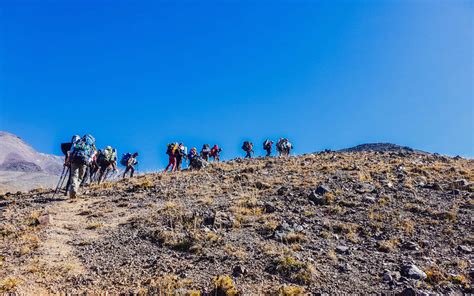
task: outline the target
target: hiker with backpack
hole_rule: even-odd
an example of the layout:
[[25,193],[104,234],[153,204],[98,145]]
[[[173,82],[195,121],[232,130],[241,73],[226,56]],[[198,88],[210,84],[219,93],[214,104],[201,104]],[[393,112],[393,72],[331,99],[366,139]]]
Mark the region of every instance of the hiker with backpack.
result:
[[169,162],[167,166],[163,172],[166,173],[170,169],[171,172],[174,172],[176,168],[176,150],[178,149],[179,145],[176,143],[171,143],[167,145],[167,149],[166,153],[169,157]]
[[183,159],[185,159],[187,155],[187,148],[182,144],[184,143],[180,143],[178,146],[178,147],[175,152],[176,162],[176,169],[174,170],[181,171]]
[[60,182],[57,187],[56,192],[60,191],[62,188],[62,184],[61,179],[67,179],[64,195],[65,196],[67,196],[69,191],[72,179],[71,174],[70,164],[68,160],[71,149],[74,144],[82,138],[78,135],[74,135],[71,139],[71,141],[69,142],[61,143],[60,147],[62,152],[65,157],[64,162],[64,166],[63,171],[61,175]]
[[293,147],[291,143],[285,138],[280,138],[278,142],[277,143],[276,147],[279,154],[279,156],[288,156],[290,153],[291,149],[293,149]]
[[219,162],[220,160],[220,153],[222,150],[217,144],[213,146],[213,147],[210,151],[209,156],[213,158],[213,160]]
[[250,141],[245,141],[242,146],[242,148],[246,153],[246,154],[245,158],[252,158],[252,153],[254,152],[253,147],[253,143],[249,142]]
[[80,139],[73,143],[67,157],[66,163],[70,166],[71,174],[70,194],[70,198],[76,198],[78,194],[79,188],[83,178],[86,171],[87,166],[96,152],[95,143],[95,138],[87,133]]
[[263,148],[266,152],[266,157],[267,157],[271,156],[272,148],[272,146],[274,142],[270,140],[266,139],[263,144]]
[[204,144],[200,153],[201,157],[206,161],[210,160],[209,159],[209,156],[211,151],[210,146],[209,144]]
[[189,161],[189,169],[192,170],[198,170],[204,167],[205,167],[206,163],[200,156],[198,153],[196,148],[194,146],[190,151],[187,157]]
[[112,170],[115,172],[118,171],[117,168],[117,150],[111,147],[112,146],[107,146],[106,148],[100,151],[99,152],[97,156],[97,163],[99,167],[99,169],[98,184],[99,184],[106,179],[108,173]]
[[123,178],[125,178],[126,175],[129,171],[130,173],[130,178],[132,178],[134,174],[135,170],[135,165],[138,165],[137,157],[139,156],[138,152],[136,152],[132,154],[130,153],[123,154],[121,160],[120,159],[120,164],[126,167],[126,168],[123,174]]

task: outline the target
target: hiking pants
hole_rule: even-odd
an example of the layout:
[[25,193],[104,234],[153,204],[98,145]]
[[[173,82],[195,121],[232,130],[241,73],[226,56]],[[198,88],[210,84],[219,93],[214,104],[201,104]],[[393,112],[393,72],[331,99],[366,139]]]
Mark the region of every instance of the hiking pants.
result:
[[98,181],[98,185],[99,184],[106,179],[108,173],[109,173],[111,164],[105,164],[105,163],[100,165]]
[[86,170],[87,166],[87,164],[77,163],[71,163],[71,182],[70,191],[71,197],[75,197],[77,195],[78,191]]
[[165,170],[163,171],[167,172],[170,167],[172,172],[175,170],[176,164],[176,157],[174,155],[170,155],[169,158],[169,162]]
[[181,156],[176,156],[176,170],[179,171],[181,170],[182,165],[182,161],[183,157]]
[[271,156],[271,148],[267,148],[265,149],[267,153],[266,156],[266,157]]
[[245,158],[252,158],[251,153],[251,151],[246,151],[247,154],[246,154]]
[[123,177],[124,179],[126,175],[130,170],[130,177],[133,177],[134,173],[135,170],[133,166],[127,166],[125,171],[123,175]]

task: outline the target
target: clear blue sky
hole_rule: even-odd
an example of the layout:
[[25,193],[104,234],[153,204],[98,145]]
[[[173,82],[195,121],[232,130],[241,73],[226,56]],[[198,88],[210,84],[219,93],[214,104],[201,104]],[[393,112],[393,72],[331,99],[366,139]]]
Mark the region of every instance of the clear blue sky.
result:
[[0,129],[15,133],[43,152],[60,154],[59,143],[70,139],[73,134],[92,133],[97,139],[99,148],[109,144],[118,148],[119,153],[138,150],[141,154],[141,169],[151,170],[163,167],[166,161],[165,148],[167,141],[183,141],[189,147],[218,143],[224,148],[223,158],[231,158],[242,155],[241,142],[246,139],[253,140],[260,154],[261,143],[266,138],[288,137],[294,144],[296,153],[312,152],[327,148],[337,149],[367,142],[391,142],[443,154],[474,156],[473,79],[473,1],[218,1],[22,1],[4,0],[0,2]]

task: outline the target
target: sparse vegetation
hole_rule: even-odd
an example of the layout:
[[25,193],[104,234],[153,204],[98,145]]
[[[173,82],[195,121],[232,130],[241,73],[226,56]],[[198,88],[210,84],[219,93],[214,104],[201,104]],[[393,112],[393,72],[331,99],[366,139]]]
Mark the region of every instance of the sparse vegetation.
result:
[[[331,292],[351,294],[381,294],[400,293],[405,285],[393,272],[401,272],[400,262],[411,261],[426,273],[426,280],[417,280],[414,289],[441,294],[452,293],[462,294],[469,292],[473,237],[469,230],[473,208],[469,184],[474,181],[473,161],[438,156],[383,153],[338,153],[329,152],[296,157],[229,161],[210,165],[201,171],[166,174],[153,174],[87,187],[89,197],[72,202],[48,202],[45,190],[3,198],[16,201],[6,206],[0,221],[0,276],[3,280],[1,291],[23,291],[32,284],[52,293],[63,291],[80,294],[97,292],[97,282],[113,294],[134,293],[141,295],[311,295],[322,292],[322,287],[331,287]],[[54,223],[38,223],[45,213],[52,214]],[[386,269],[389,275],[367,273],[369,269],[378,272]]]

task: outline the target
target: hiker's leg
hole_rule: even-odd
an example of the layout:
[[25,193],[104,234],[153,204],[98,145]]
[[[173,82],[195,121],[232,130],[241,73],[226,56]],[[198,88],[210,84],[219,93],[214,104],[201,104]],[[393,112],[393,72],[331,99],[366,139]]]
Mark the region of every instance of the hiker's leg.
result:
[[174,157],[172,157],[172,166],[171,170],[173,173],[176,169],[176,158]]
[[105,170],[107,168],[101,167],[100,166],[98,180],[98,184],[100,184],[102,180],[103,174],[104,176]]
[[126,175],[130,169],[130,168],[131,167],[127,166],[123,174],[123,178],[125,178]]
[[64,195],[67,196],[69,191],[70,191],[71,182],[72,182],[71,166],[69,166],[68,171],[67,183],[66,184],[65,191]]
[[80,186],[84,186],[86,184],[89,170],[89,166],[86,166],[86,168],[84,172],[84,176],[83,174],[82,179]]
[[82,164],[73,164],[75,163],[71,164],[72,177],[71,196],[71,197],[75,197],[77,194],[80,186],[81,180],[82,182],[81,177],[84,176],[84,172],[86,167],[86,165]]
[[135,170],[133,166],[130,167],[130,173],[131,171],[130,175],[131,179],[134,175]]
[[164,172],[168,172],[169,168],[172,166],[173,158],[172,156],[169,156],[169,162],[167,166],[164,171]]

